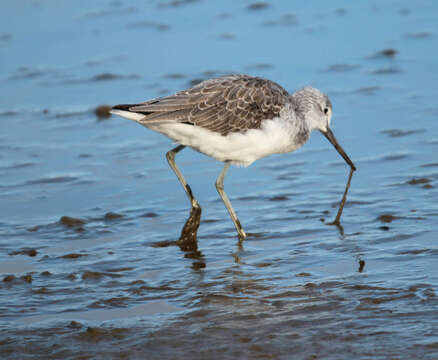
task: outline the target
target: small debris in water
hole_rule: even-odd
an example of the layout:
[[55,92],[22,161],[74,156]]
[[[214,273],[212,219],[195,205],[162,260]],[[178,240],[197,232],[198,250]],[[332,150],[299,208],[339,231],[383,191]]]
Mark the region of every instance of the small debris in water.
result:
[[9,253],[10,256],[17,255],[27,255],[31,257],[33,257],[37,255],[37,251],[36,249],[32,249],[27,248],[20,250]]
[[68,326],[68,327],[76,329],[78,329],[82,327],[82,323],[81,325],[79,322],[72,320],[74,321],[71,321],[69,325]]
[[88,254],[81,254],[75,253],[72,253],[64,255],[63,254],[62,258],[67,259],[76,259],[83,256],[88,256]]
[[352,64],[332,64],[334,65],[330,65],[326,71],[331,72],[345,72],[355,70],[360,68],[360,65]]
[[401,218],[390,214],[383,214],[378,217],[378,220],[382,222],[383,223],[390,223],[395,220],[399,219]]
[[82,274],[82,279],[85,280],[90,279],[95,280],[100,279],[103,275],[102,273],[98,272],[91,271],[87,271]]
[[72,273],[70,273],[67,277],[68,280],[72,281],[76,280],[77,277],[76,274]]
[[279,196],[274,196],[269,199],[271,201],[283,201],[288,200],[290,199],[286,196],[282,195],[277,195]]
[[379,51],[372,55],[365,58],[370,59],[388,58],[392,58],[396,56],[398,52],[396,49],[392,48],[388,48]]
[[128,27],[137,28],[150,28],[154,29],[158,31],[166,31],[170,29],[170,27],[168,24],[160,23],[155,22],[147,20],[143,20],[145,21],[139,21],[128,24]]
[[252,70],[260,70],[269,69],[273,68],[273,65],[268,63],[257,63],[255,64],[246,66],[245,69]]
[[31,274],[27,274],[22,276],[21,275],[20,279],[23,280],[28,283],[32,283],[32,279],[33,281]]
[[370,95],[374,95],[376,91],[382,89],[382,87],[380,86],[369,86],[367,87],[361,87],[353,91],[353,93],[364,94]]
[[408,181],[407,180],[407,184],[414,185],[421,184],[425,184],[430,183],[431,180],[427,178],[414,178]]
[[403,71],[398,67],[394,66],[390,66],[390,67],[375,69],[371,70],[370,73],[375,75],[379,75],[394,74],[400,73]]
[[222,33],[218,35],[219,40],[220,39],[227,40],[231,40],[236,38],[235,34],[229,33]]
[[159,3],[159,7],[177,7],[189,4],[198,2],[200,0],[170,0],[172,1],[165,2],[161,2]]
[[390,49],[385,49],[379,52],[381,54],[384,56],[388,57],[392,57],[396,55],[397,54],[397,50],[396,49],[388,48]]
[[311,274],[306,272],[302,272],[295,275],[297,277],[307,277],[311,276]]
[[112,107],[108,105],[100,105],[95,109],[95,113],[98,119],[101,120],[109,118],[111,116],[110,111]]
[[397,129],[386,129],[379,132],[382,134],[383,134],[387,135],[391,137],[400,137],[407,136],[413,134],[420,133],[426,131],[423,129],[411,129],[407,130]]
[[117,79],[121,76],[115,74],[109,73],[102,73],[97,75],[96,75],[90,80],[97,81],[104,81]]
[[151,212],[146,212],[148,213],[144,213],[144,214],[140,216],[142,217],[151,218],[158,217],[159,215],[155,213]]
[[107,221],[115,220],[123,217],[124,215],[112,212],[107,212],[104,217],[104,220]]
[[312,289],[317,288],[317,285],[314,283],[306,283],[304,287],[308,289]]
[[181,73],[170,73],[168,74],[163,75],[163,78],[175,80],[180,79],[182,79],[186,77],[187,76]]
[[16,276],[11,274],[10,275],[6,275],[3,279],[3,282],[11,282],[15,280],[16,278]]
[[263,26],[294,26],[298,24],[298,22],[297,17],[295,13],[287,13],[289,14],[285,14],[274,20],[268,20],[262,23]]
[[59,222],[67,227],[72,227],[81,226],[85,224],[85,221],[81,219],[67,216],[62,216],[59,221]]
[[268,262],[263,262],[265,263],[259,263],[254,265],[259,268],[268,267],[272,265],[272,263]]
[[88,327],[86,331],[87,335],[88,335],[93,338],[102,337],[104,334],[104,330],[97,327]]
[[46,287],[41,287],[37,289],[34,289],[32,292],[35,294],[44,294],[42,295],[48,294],[50,293],[49,289]]
[[263,10],[269,7],[269,3],[265,2],[254,2],[256,3],[252,3],[247,6],[247,10]]

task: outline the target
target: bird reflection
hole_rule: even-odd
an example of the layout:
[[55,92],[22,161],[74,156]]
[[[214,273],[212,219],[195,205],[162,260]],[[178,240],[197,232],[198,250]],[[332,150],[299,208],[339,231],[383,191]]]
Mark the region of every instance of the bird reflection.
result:
[[193,269],[197,270],[206,267],[204,256],[201,251],[198,250],[197,233],[200,224],[201,214],[202,211],[200,207],[192,207],[189,216],[186,221],[183,227],[179,238],[176,243],[185,254],[185,257],[195,260],[192,264]]
[[192,207],[189,216],[186,221],[181,231],[180,237],[177,241],[178,245],[182,251],[197,251],[197,233],[200,223],[201,213],[202,211],[200,207]]
[[345,205],[347,193],[349,189],[353,173],[356,170],[352,167],[351,167],[349,175],[347,182],[342,199],[341,200],[339,208],[336,216],[333,222],[327,224],[330,225],[335,225],[338,229],[342,237],[344,234],[344,230],[341,224],[340,225],[340,220],[342,213],[343,209]]
[[327,225],[331,225],[336,226],[337,230],[338,229],[340,236],[343,236],[344,234],[344,230],[343,226],[339,223],[331,222],[332,223],[328,223]]
[[154,247],[164,247],[173,246],[177,245],[184,253],[184,257],[189,259],[193,259],[192,268],[196,270],[206,267],[204,256],[201,251],[198,250],[197,236],[197,232],[200,224],[201,212],[201,207],[192,207],[190,214],[185,223],[181,231],[179,239],[175,241],[158,241],[153,244]]

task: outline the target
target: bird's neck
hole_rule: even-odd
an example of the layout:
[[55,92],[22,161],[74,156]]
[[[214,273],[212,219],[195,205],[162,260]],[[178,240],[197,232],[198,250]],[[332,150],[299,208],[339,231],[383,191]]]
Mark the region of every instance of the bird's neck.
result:
[[286,118],[289,124],[289,134],[292,140],[292,142],[296,143],[299,147],[303,145],[310,137],[310,133],[312,129],[306,119],[305,114],[297,110],[295,105],[292,101],[289,106],[285,107],[283,117]]
[[299,92],[290,96],[292,105],[296,116],[298,121],[303,124],[302,126],[306,128],[310,133],[310,131],[318,129],[318,119],[316,114],[314,108],[312,101],[304,96]]

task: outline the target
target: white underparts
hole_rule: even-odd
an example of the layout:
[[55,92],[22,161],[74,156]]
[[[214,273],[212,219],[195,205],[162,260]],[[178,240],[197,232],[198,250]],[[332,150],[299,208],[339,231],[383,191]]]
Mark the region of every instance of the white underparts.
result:
[[219,161],[229,161],[236,165],[248,166],[253,162],[258,159],[272,154],[289,152],[295,150],[299,147],[292,142],[290,137],[284,134],[289,132],[284,121],[277,118],[276,119],[264,121],[261,129],[251,129],[243,133],[232,133],[225,136],[193,125],[179,123],[169,124],[155,124],[147,127],[153,130],[157,131],[166,135],[176,142],[193,148],[198,151],[214,158]]
[[[294,151],[304,144],[295,141],[295,136],[298,131],[295,124],[288,119],[277,117],[271,120],[264,120],[260,129],[252,129],[248,130],[244,133],[231,133],[225,136],[203,128],[198,126],[176,122],[142,123],[142,125],[167,136],[177,143],[190,147],[219,161],[229,161],[233,164],[238,165],[247,166],[256,160],[272,154],[284,153]],[[112,113],[127,118],[131,120],[138,121],[145,117],[141,114],[118,110],[112,110]]]

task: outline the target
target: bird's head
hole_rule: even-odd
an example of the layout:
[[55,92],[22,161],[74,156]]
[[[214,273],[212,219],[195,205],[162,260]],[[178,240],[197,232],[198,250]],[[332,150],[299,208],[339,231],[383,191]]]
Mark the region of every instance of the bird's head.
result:
[[327,95],[312,87],[305,87],[292,95],[292,100],[295,106],[297,115],[302,118],[306,122],[309,129],[312,130],[318,130],[325,136],[338,152],[350,166],[353,170],[357,170],[355,166],[338,142],[330,128],[330,126],[332,115],[332,104]]

